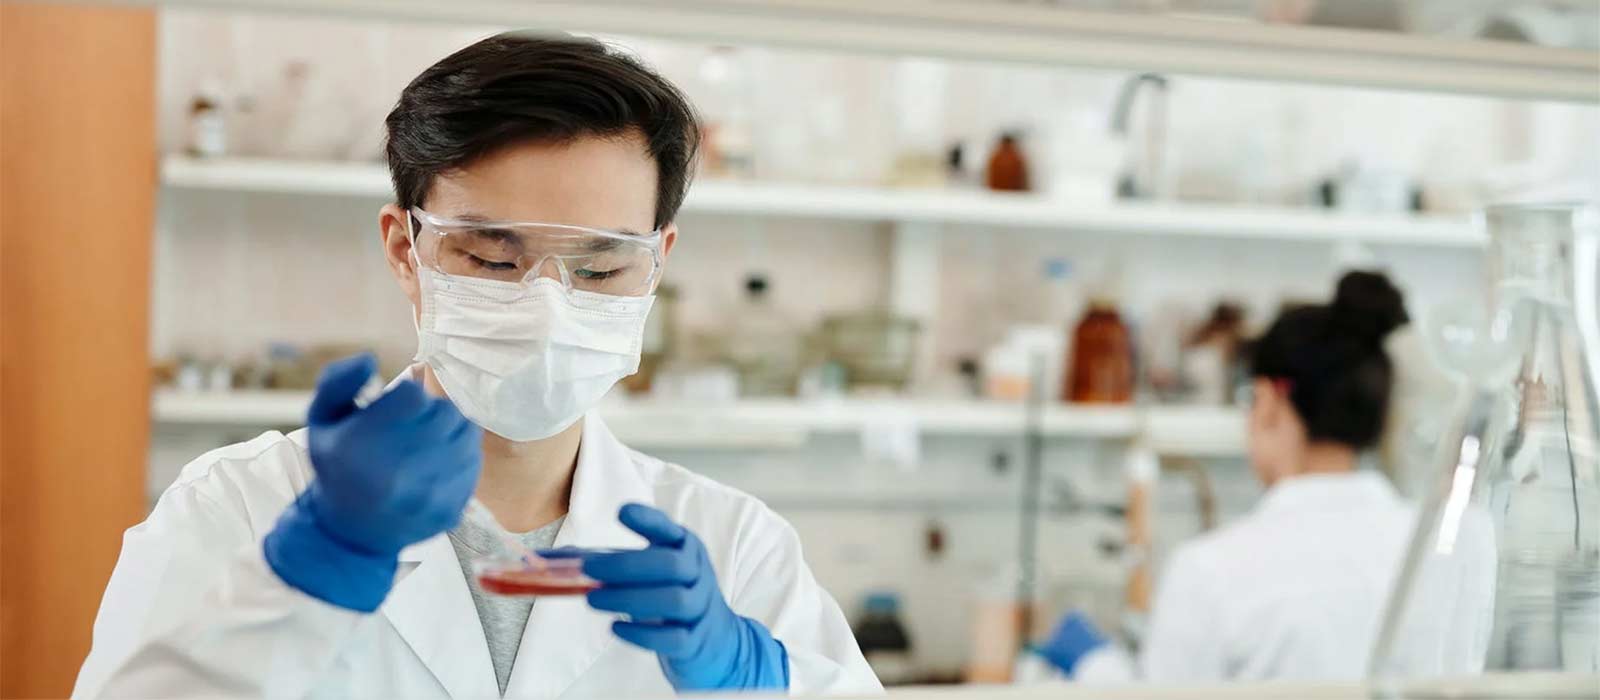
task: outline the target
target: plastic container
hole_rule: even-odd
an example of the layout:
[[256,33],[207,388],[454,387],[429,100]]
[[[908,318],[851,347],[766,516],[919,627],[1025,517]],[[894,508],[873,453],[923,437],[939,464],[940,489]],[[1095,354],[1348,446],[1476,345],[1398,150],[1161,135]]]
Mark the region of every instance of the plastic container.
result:
[[976,591],[975,607],[973,611],[969,653],[963,676],[966,683],[1011,683],[1022,641],[1027,632],[1032,616],[1031,604],[1021,599],[1019,585],[1022,576],[1020,564],[1013,562],[994,568],[993,573],[979,584]]

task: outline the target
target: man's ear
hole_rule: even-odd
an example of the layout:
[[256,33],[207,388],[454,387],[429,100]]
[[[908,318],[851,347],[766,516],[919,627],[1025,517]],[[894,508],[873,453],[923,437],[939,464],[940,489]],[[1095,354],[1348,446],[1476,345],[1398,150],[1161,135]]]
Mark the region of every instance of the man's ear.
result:
[[662,253],[663,265],[669,256],[675,244],[678,234],[678,230],[675,222],[662,228]]
[[675,244],[678,231],[675,223],[666,225],[662,228],[661,259],[662,270],[658,272],[654,285],[651,291],[653,293],[659,287],[664,276],[666,263]]
[[393,202],[381,208],[379,214],[379,232],[388,266],[397,283],[415,309],[420,307],[420,290],[415,266],[416,262],[412,254],[413,242],[411,227],[413,222],[409,213]]

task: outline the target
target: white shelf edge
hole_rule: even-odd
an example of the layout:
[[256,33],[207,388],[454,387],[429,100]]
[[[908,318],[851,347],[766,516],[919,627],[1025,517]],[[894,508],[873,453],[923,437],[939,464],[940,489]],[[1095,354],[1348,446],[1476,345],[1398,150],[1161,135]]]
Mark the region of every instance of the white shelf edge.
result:
[[197,425],[263,427],[302,424],[311,399],[311,392],[280,390],[213,392],[209,391],[181,391],[173,389],[158,389],[152,394],[151,413],[152,421],[159,425]]
[[164,186],[179,189],[366,197],[392,197],[393,191],[386,167],[380,163],[345,161],[306,160],[241,157],[204,158],[173,154],[162,158],[161,179]]
[[[1486,239],[1465,217],[1394,215],[1353,215],[1319,210],[1194,204],[1125,203],[1082,203],[1052,200],[1041,196],[971,191],[920,190],[704,180],[693,185],[682,210],[689,215],[765,216],[860,221],[883,221],[986,226],[1150,236],[1175,236],[1320,242],[1353,241],[1382,244],[1463,247],[1480,247]],[[238,158],[200,159],[174,155],[162,161],[163,185],[176,189],[386,198],[392,195],[386,169],[380,164]]]
[[1244,454],[1247,419],[1245,410],[1202,406],[1157,406],[1144,409],[1141,416],[1140,439],[1144,445],[1160,455],[1191,457],[1236,457]]
[[714,180],[696,183],[683,206],[686,213],[979,225],[1065,231],[1071,230],[1121,234],[1316,241],[1357,240],[1376,243],[1476,247],[1487,239],[1475,231],[1468,217],[1396,215],[1355,215],[1312,209],[1181,203],[1091,203],[1054,200],[1041,196],[972,191],[865,188],[788,184],[745,184]]
[[1120,70],[1157,71],[1283,81],[1594,103],[1600,101],[1600,52],[1379,32],[1235,22],[1180,16],[1080,11],[989,3],[828,0],[548,0],[535,3],[481,0],[123,0],[151,4],[315,14],[374,19],[489,24],[549,31],[578,31],[636,35],[705,42],[818,49],[863,54],[913,55]]
[[[1022,435],[1026,408],[1018,403],[980,401],[893,399],[793,400],[743,400],[732,403],[645,399],[604,402],[597,411],[625,442],[655,448],[732,449],[794,449],[816,434],[852,433],[872,429],[914,429],[921,434],[1010,438]],[[1131,440],[1137,438],[1161,454],[1229,456],[1241,453],[1243,418],[1236,410],[1209,407],[1179,408],[1094,407],[1051,405],[1042,417],[1042,433],[1048,438]],[[311,394],[301,391],[186,392],[160,388],[152,396],[152,420],[161,427],[204,426],[242,428],[300,426]]]

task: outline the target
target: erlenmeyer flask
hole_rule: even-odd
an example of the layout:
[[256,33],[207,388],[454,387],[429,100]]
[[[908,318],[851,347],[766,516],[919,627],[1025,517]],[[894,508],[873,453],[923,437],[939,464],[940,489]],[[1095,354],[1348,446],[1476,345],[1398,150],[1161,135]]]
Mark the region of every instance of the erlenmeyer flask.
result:
[[1600,406],[1596,382],[1600,361],[1600,325],[1596,271],[1600,240],[1595,208],[1587,205],[1517,205],[1490,208],[1483,217],[1491,235],[1489,297],[1485,313],[1452,313],[1432,330],[1437,358],[1461,378],[1466,389],[1450,431],[1442,437],[1433,480],[1372,655],[1373,689],[1381,697],[1600,697]]

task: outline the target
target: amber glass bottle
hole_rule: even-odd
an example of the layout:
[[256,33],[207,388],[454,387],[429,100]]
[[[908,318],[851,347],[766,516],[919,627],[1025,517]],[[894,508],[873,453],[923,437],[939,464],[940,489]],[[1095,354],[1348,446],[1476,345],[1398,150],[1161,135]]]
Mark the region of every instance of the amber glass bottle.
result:
[[1132,346],[1129,330],[1122,320],[1114,304],[1105,299],[1091,300],[1089,309],[1074,331],[1070,359],[1070,371],[1066,374],[1062,397],[1070,402],[1087,403],[1127,403],[1132,401],[1134,386]]
[[1025,191],[1030,189],[1027,166],[1016,135],[1008,132],[1002,135],[989,160],[987,171],[987,185],[989,189],[1000,191]]

